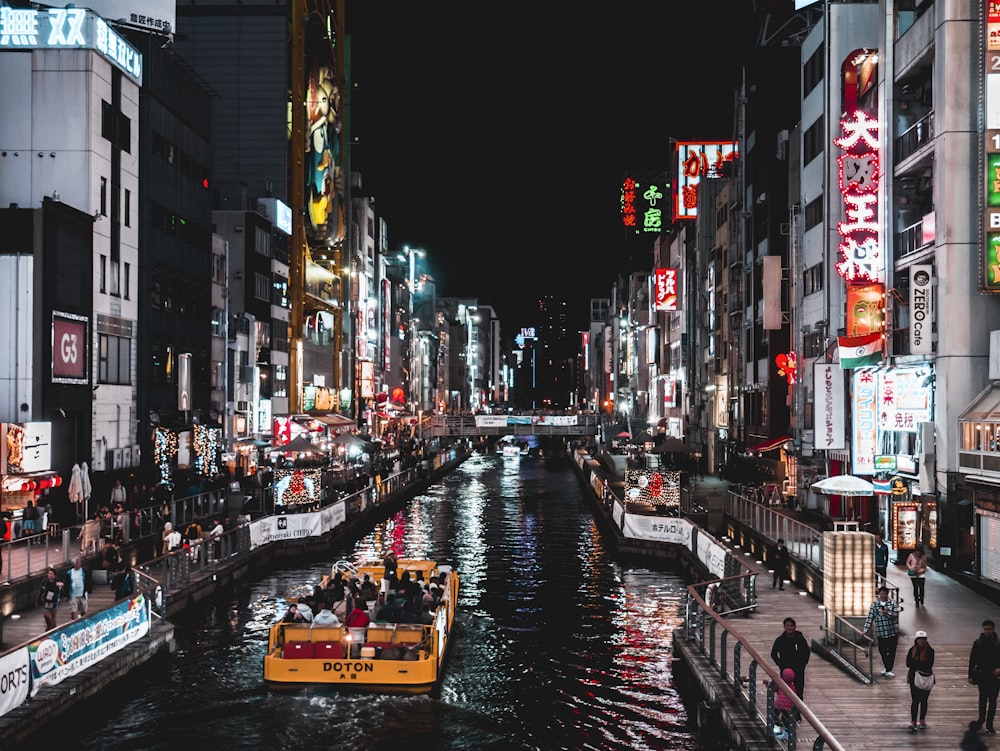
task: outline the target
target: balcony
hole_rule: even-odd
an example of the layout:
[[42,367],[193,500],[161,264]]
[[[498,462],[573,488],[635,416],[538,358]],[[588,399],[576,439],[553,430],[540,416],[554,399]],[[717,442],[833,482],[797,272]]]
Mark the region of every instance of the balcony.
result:
[[933,109],[896,138],[894,146],[894,160],[897,167],[932,141],[934,136],[934,112]]
[[894,258],[898,261],[912,254],[920,252],[933,246],[935,237],[933,226],[934,213],[931,212],[919,221],[905,228],[895,235],[894,250]]

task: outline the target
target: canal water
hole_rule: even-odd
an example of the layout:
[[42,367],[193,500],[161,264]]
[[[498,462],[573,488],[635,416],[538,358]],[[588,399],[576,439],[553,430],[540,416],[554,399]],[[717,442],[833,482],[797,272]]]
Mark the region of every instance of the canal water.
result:
[[[700,735],[672,674],[672,631],[679,624],[684,583],[668,570],[619,563],[603,544],[574,473],[563,461],[478,454],[347,550],[332,552],[330,559],[301,568],[276,572],[185,616],[177,623],[177,653],[156,661],[31,738],[33,749],[69,742],[74,749],[320,749],[342,747],[356,751],[415,749],[467,751],[530,749],[672,749],[697,751],[722,747]],[[403,697],[340,694],[327,688],[269,691],[261,681],[268,626],[285,612],[287,597],[307,594],[338,558],[361,559],[379,556],[390,545],[401,558],[429,558],[455,566],[462,580],[457,625],[442,684],[430,695]],[[37,707],[40,722],[44,722],[44,707]]]

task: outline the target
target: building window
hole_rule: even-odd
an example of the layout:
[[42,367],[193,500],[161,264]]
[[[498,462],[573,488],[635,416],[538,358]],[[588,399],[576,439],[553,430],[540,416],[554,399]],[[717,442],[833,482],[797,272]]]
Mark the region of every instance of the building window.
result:
[[113,296],[120,296],[120,262],[112,259],[110,266],[110,281],[111,285],[110,294]]
[[806,205],[803,213],[804,217],[804,226],[806,231],[820,224],[823,220],[823,196],[821,195],[811,201]]
[[107,177],[100,177],[100,214],[107,217],[108,180]]
[[254,294],[256,299],[270,303],[271,297],[271,287],[272,289],[271,279],[266,275],[255,273],[255,289]]
[[824,268],[824,264],[821,262],[805,270],[803,281],[803,295],[807,296],[823,290]]
[[129,189],[124,189],[124,224],[127,228],[131,226],[130,214],[131,212],[131,193]]
[[803,156],[802,161],[803,165],[810,163],[813,159],[824,151],[824,125],[825,119],[822,115],[803,133],[803,147],[802,145]]
[[129,289],[130,283],[130,263],[123,263],[124,270],[123,287],[123,296],[126,300],[130,299]]
[[100,293],[107,293],[107,282],[106,277],[107,273],[106,269],[107,263],[107,256],[101,253],[99,260],[99,289]]
[[807,359],[813,359],[820,356],[824,351],[824,334],[817,332],[813,332],[805,335],[803,339],[803,357]]
[[286,398],[288,395],[288,387],[287,366],[283,365],[274,365],[272,369],[273,373],[272,398]]
[[130,376],[131,352],[131,339],[102,334],[99,334],[98,349],[98,382],[104,384],[130,385],[131,381]]
[[817,86],[824,76],[824,67],[825,45],[821,44],[808,59],[803,69],[803,97],[807,95]]

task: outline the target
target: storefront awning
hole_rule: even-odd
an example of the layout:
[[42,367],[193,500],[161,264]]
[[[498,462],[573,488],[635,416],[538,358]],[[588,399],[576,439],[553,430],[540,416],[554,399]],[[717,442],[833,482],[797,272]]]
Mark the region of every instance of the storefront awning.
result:
[[776,438],[770,439],[764,442],[746,448],[746,453],[764,453],[779,448],[785,443],[792,440],[791,436],[786,435]]
[[959,421],[1000,421],[1000,387],[991,385],[979,394],[959,417]]

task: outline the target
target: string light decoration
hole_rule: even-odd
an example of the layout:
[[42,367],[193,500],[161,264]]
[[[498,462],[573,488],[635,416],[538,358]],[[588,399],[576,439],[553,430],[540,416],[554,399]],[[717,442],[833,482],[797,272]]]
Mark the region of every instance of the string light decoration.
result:
[[275,503],[279,505],[313,504],[318,502],[321,488],[322,469],[301,469],[297,468],[292,470],[275,469],[274,474],[274,493]]
[[173,489],[173,480],[172,476],[173,466],[173,460],[178,452],[178,435],[160,425],[153,428],[153,454],[154,462],[159,468],[162,483],[169,489]]
[[626,478],[625,496],[628,501],[669,508],[677,508],[680,504],[680,481],[681,473],[677,471],[669,471],[665,472],[641,470],[626,470]]
[[193,437],[194,463],[195,472],[199,475],[213,478],[219,474],[218,458],[220,454],[221,440],[221,429],[217,427],[194,425]]

